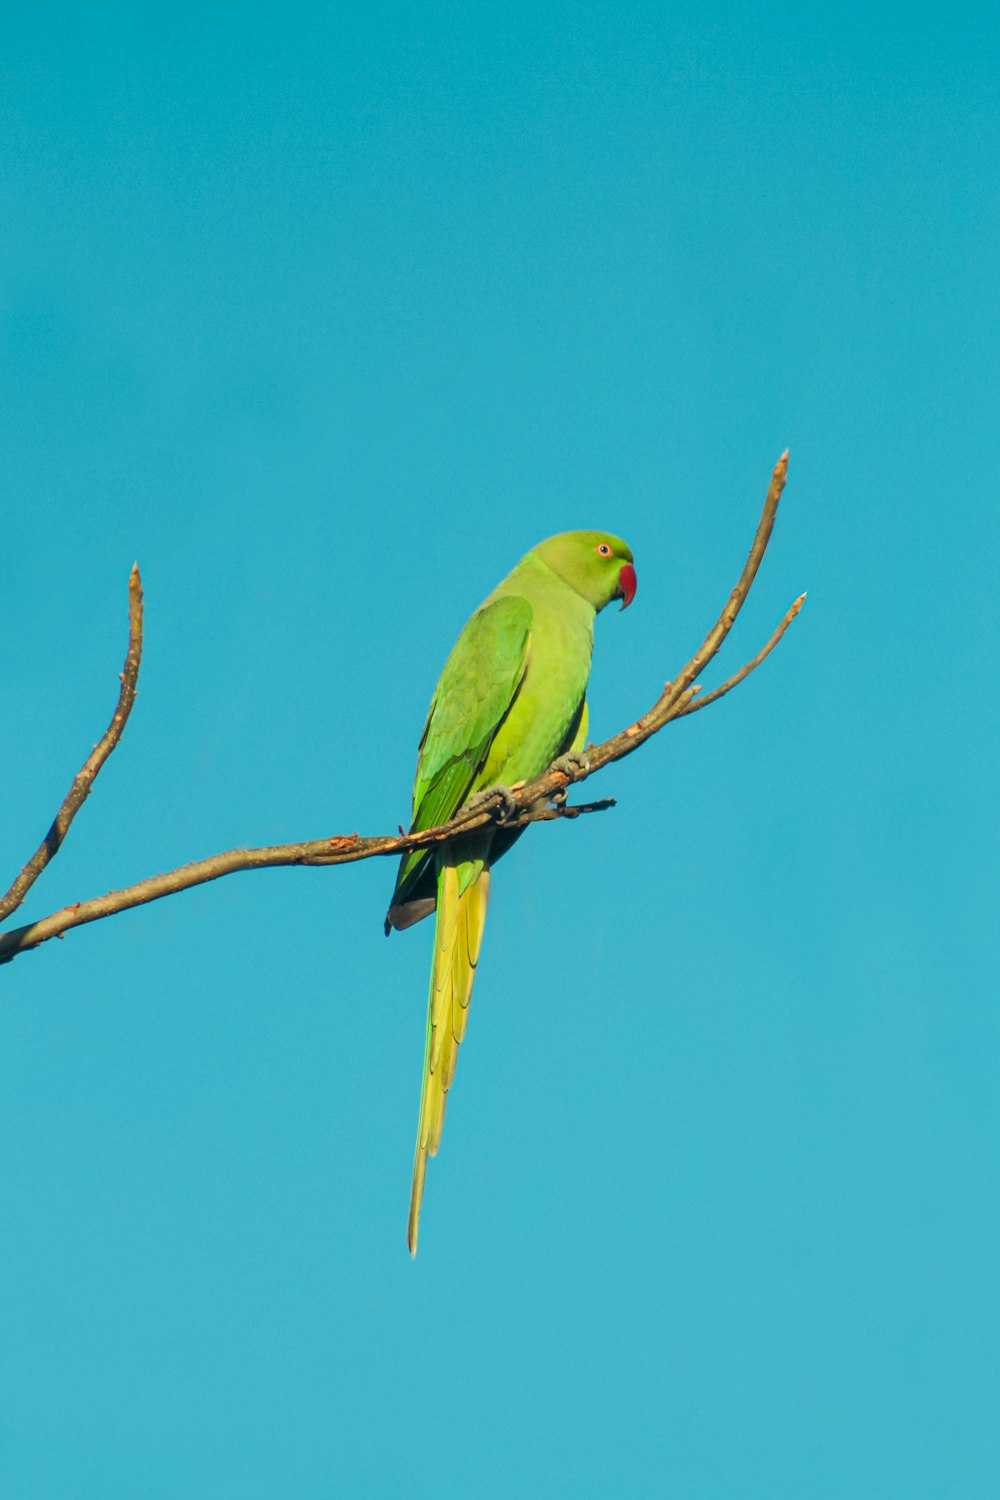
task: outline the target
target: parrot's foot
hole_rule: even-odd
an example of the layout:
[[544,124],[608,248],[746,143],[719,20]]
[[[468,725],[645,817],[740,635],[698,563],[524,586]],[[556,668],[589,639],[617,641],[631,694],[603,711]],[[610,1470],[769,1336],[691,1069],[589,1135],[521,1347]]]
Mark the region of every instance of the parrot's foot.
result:
[[570,751],[563,755],[553,762],[551,769],[559,771],[574,779],[579,773],[590,771],[590,760],[586,753],[581,751]]
[[[589,771],[590,767],[589,757],[583,752],[573,751],[566,753],[553,762],[551,769],[558,771],[570,778],[570,782],[574,781],[580,773]],[[565,803],[569,789],[569,785],[554,794],[550,800],[555,806],[560,807]]]
[[466,805],[466,811],[474,810],[485,802],[498,796],[502,799],[500,806],[492,809],[493,816],[500,825],[513,821],[520,812],[511,788],[499,783],[476,794]]

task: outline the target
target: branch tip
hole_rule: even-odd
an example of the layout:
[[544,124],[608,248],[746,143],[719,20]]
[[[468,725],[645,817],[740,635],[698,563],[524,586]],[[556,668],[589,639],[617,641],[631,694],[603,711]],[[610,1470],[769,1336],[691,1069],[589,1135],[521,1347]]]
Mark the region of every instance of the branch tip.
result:
[[21,905],[27,892],[62,845],[73,819],[92,789],[95,778],[119,741],[135,700],[142,649],[142,591],[138,565],[134,563],[129,578],[129,639],[123,670],[119,675],[120,687],[118,701],[105,733],[95,745],[75,778],[42,843],[0,900],[0,923]]

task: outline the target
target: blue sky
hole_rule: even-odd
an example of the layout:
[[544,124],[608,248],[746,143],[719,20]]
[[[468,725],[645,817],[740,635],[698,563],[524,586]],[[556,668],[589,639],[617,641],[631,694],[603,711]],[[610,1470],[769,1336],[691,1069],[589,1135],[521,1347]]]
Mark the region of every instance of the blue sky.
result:
[[535,540],[566,527],[607,527],[632,543],[640,585],[633,609],[598,620],[590,728],[601,739],[647,707],[711,625],[744,560],[774,459],[791,447],[790,484],[758,585],[708,685],[749,657],[803,588],[808,606],[775,656],[738,692],[589,783],[620,802],[613,814],[533,831],[497,870],[479,979],[441,1154],[430,1168],[417,1262],[404,1245],[431,932],[381,936],[392,866],[244,874],[74,933],[4,969],[0,1037],[0,1484],[17,1497],[373,1496],[993,1497],[1000,1482],[997,927],[997,25],[986,11],[887,7],[432,4],[83,10],[8,15],[0,66],[0,468],[3,480],[4,859],[13,878],[111,714],[125,642],[125,581],[136,557],[147,589],[146,652],[134,718],[61,852],[16,921],[232,845],[391,829],[406,818],[416,742],[438,669],[468,613]]

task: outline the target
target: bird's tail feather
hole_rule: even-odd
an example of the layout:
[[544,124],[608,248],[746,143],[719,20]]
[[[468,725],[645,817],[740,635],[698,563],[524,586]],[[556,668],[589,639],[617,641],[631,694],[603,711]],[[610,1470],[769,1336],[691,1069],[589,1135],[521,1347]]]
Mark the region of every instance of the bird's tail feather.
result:
[[489,887],[489,870],[484,866],[463,890],[461,886],[462,867],[446,862],[439,871],[434,952],[431,974],[423,1079],[407,1233],[409,1252],[416,1255],[420,1211],[428,1156],[435,1156],[440,1144],[448,1092],[455,1074],[459,1045],[464,1037],[475,974],[482,940]]

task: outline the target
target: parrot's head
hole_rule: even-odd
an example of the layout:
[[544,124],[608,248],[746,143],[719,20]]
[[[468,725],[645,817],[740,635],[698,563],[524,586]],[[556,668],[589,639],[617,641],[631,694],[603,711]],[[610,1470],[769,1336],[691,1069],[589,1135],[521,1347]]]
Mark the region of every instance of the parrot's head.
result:
[[631,603],[636,593],[637,581],[632,552],[626,543],[614,535],[598,531],[574,531],[557,535],[540,544],[536,551],[550,568],[599,611],[614,599],[621,598],[623,609]]

